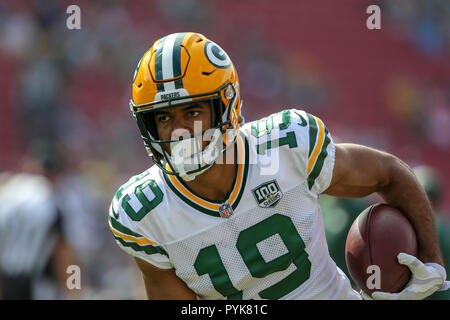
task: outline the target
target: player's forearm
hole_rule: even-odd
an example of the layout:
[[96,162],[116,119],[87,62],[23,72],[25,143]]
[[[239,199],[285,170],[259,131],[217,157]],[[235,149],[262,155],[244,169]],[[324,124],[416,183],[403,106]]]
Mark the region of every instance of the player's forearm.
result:
[[197,296],[181,279],[176,276],[175,269],[159,269],[144,261],[138,258],[134,258],[142,274],[146,291],[147,297],[150,300],[196,300]]
[[411,169],[404,162],[394,156],[387,167],[389,171],[389,183],[377,191],[384,199],[387,203],[400,209],[408,218],[414,227],[416,231],[419,258],[424,262],[435,262],[443,265],[443,260],[440,252],[432,207],[427,197],[425,192],[415,177]]

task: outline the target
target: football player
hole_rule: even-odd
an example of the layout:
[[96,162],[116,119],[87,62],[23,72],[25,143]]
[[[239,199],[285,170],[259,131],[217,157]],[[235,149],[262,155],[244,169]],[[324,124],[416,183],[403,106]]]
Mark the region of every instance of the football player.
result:
[[413,270],[411,284],[397,296],[381,293],[373,294],[373,298],[393,299],[400,298],[421,299],[442,287],[446,278],[429,201],[408,166],[395,156],[363,146],[351,144],[334,144],[331,136],[321,119],[304,111],[293,109],[280,111],[263,119],[245,124],[241,112],[242,105],[237,72],[227,53],[217,44],[198,33],[187,32],[171,34],[157,40],[141,59],[134,74],[130,107],[154,166],[131,179],[118,190],[110,206],[109,225],[119,246],[134,257],[142,273],[149,299],[361,299],[360,294],[353,290],[348,279],[329,256],[318,198],[321,193],[342,197],[361,197],[377,192],[389,203],[406,213],[416,229],[419,246],[419,258],[408,256],[401,261]]

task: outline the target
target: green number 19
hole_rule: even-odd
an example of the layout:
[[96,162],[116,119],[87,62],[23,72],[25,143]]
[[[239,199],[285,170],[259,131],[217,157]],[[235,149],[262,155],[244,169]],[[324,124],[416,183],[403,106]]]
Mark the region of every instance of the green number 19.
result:
[[[264,299],[278,299],[286,295],[298,287],[308,279],[310,275],[311,264],[306,253],[304,243],[297,231],[291,219],[287,216],[276,214],[244,230],[239,234],[236,246],[252,276],[256,278],[263,278],[278,271],[283,271],[293,264],[297,269],[275,284],[259,292],[260,297]],[[198,275],[208,274],[216,290],[229,299],[242,299],[242,291],[237,290],[233,285],[225,268],[215,245],[201,249],[194,265]],[[258,243],[276,234],[278,234],[286,247],[288,252],[272,261],[266,262],[257,248]]]
[[[251,133],[254,137],[259,138],[265,135],[271,134],[274,127],[274,123],[278,123],[279,131],[286,130],[290,126],[291,120],[290,110],[284,110],[284,111],[277,113],[262,119],[253,124],[251,128]],[[298,147],[296,137],[294,130],[289,132],[287,132],[286,136],[278,139],[269,140],[261,143],[257,145],[257,153],[260,155],[265,155],[267,150],[279,147],[286,145],[290,148]]]

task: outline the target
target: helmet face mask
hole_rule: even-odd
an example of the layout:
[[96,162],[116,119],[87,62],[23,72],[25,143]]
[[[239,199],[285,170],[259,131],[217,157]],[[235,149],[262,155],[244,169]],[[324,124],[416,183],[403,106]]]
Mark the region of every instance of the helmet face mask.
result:
[[[240,114],[241,102],[237,74],[231,62],[225,52],[218,46],[201,35],[194,33],[178,33],[157,40],[150,50],[140,60],[134,76],[133,87],[133,98],[130,102],[130,108],[137,122],[145,146],[153,162],[166,173],[179,176],[185,180],[193,180],[195,176],[203,172],[213,165],[230,147],[234,146],[237,131],[243,120]],[[211,116],[211,128],[202,129],[190,136],[177,137],[174,139],[162,140],[158,137],[156,123],[154,119],[154,112],[166,109],[193,104],[199,102],[208,102]],[[183,75],[173,78],[159,80],[165,69],[184,71]],[[199,147],[197,143],[198,139],[211,141],[205,148]],[[169,72],[169,76],[177,76],[177,72]],[[181,58],[173,58],[175,54],[179,54]],[[171,152],[167,152],[167,146],[170,146]],[[158,64],[158,60],[166,62]],[[171,64],[181,64],[176,66]]]
[[[221,88],[215,92],[216,96],[212,96],[208,93],[208,98],[200,98],[191,102],[176,103],[178,101],[169,99],[167,105],[138,111],[133,111],[147,106],[137,106],[130,100],[130,105],[136,118],[137,123],[140,129],[142,138],[152,160],[160,169],[169,174],[180,175],[179,170],[176,170],[172,153],[166,146],[172,146],[176,143],[182,140],[186,141],[190,139],[197,141],[211,141],[210,148],[218,147],[218,142],[222,146],[223,142],[219,138],[227,134],[227,130],[233,130],[227,114],[231,111],[224,112],[224,105],[220,98],[221,91],[229,89],[230,84],[226,84],[225,88]],[[208,102],[210,110],[210,119],[211,127],[200,130],[194,130],[194,134],[187,136],[185,135],[171,139],[160,139],[157,132],[157,126],[154,117],[155,113],[164,109],[181,107],[197,102]],[[202,172],[211,166],[215,162],[210,160],[211,156],[208,157],[202,153],[202,147],[197,147],[195,152],[191,157],[187,157],[184,161],[184,166],[190,166],[191,170],[185,171],[182,175],[186,176]],[[229,148],[221,148],[217,151],[213,150],[207,150],[208,156],[212,153],[217,155],[212,159],[216,160]],[[228,131],[227,139],[230,140],[230,131]],[[235,92],[231,98],[235,98]],[[183,97],[177,100],[185,100]],[[202,158],[206,158],[204,162]]]

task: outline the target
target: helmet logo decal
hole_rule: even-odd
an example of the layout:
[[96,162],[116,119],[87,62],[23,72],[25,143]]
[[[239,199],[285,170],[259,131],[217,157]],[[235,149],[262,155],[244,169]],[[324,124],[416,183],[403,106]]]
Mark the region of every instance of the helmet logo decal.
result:
[[[158,92],[155,96],[155,101],[161,101],[161,103],[155,104],[155,106],[160,107],[167,106],[169,105],[167,101],[174,99],[176,99],[176,103],[178,104],[190,102],[193,100],[189,97],[189,93],[186,89],[182,88],[181,89],[177,89],[170,91],[166,91]],[[179,99],[183,97],[188,97],[184,99]]]
[[216,67],[221,68],[227,68],[231,66],[231,60],[225,51],[219,46],[213,42],[209,41],[205,44],[204,48],[205,54],[210,63]]

